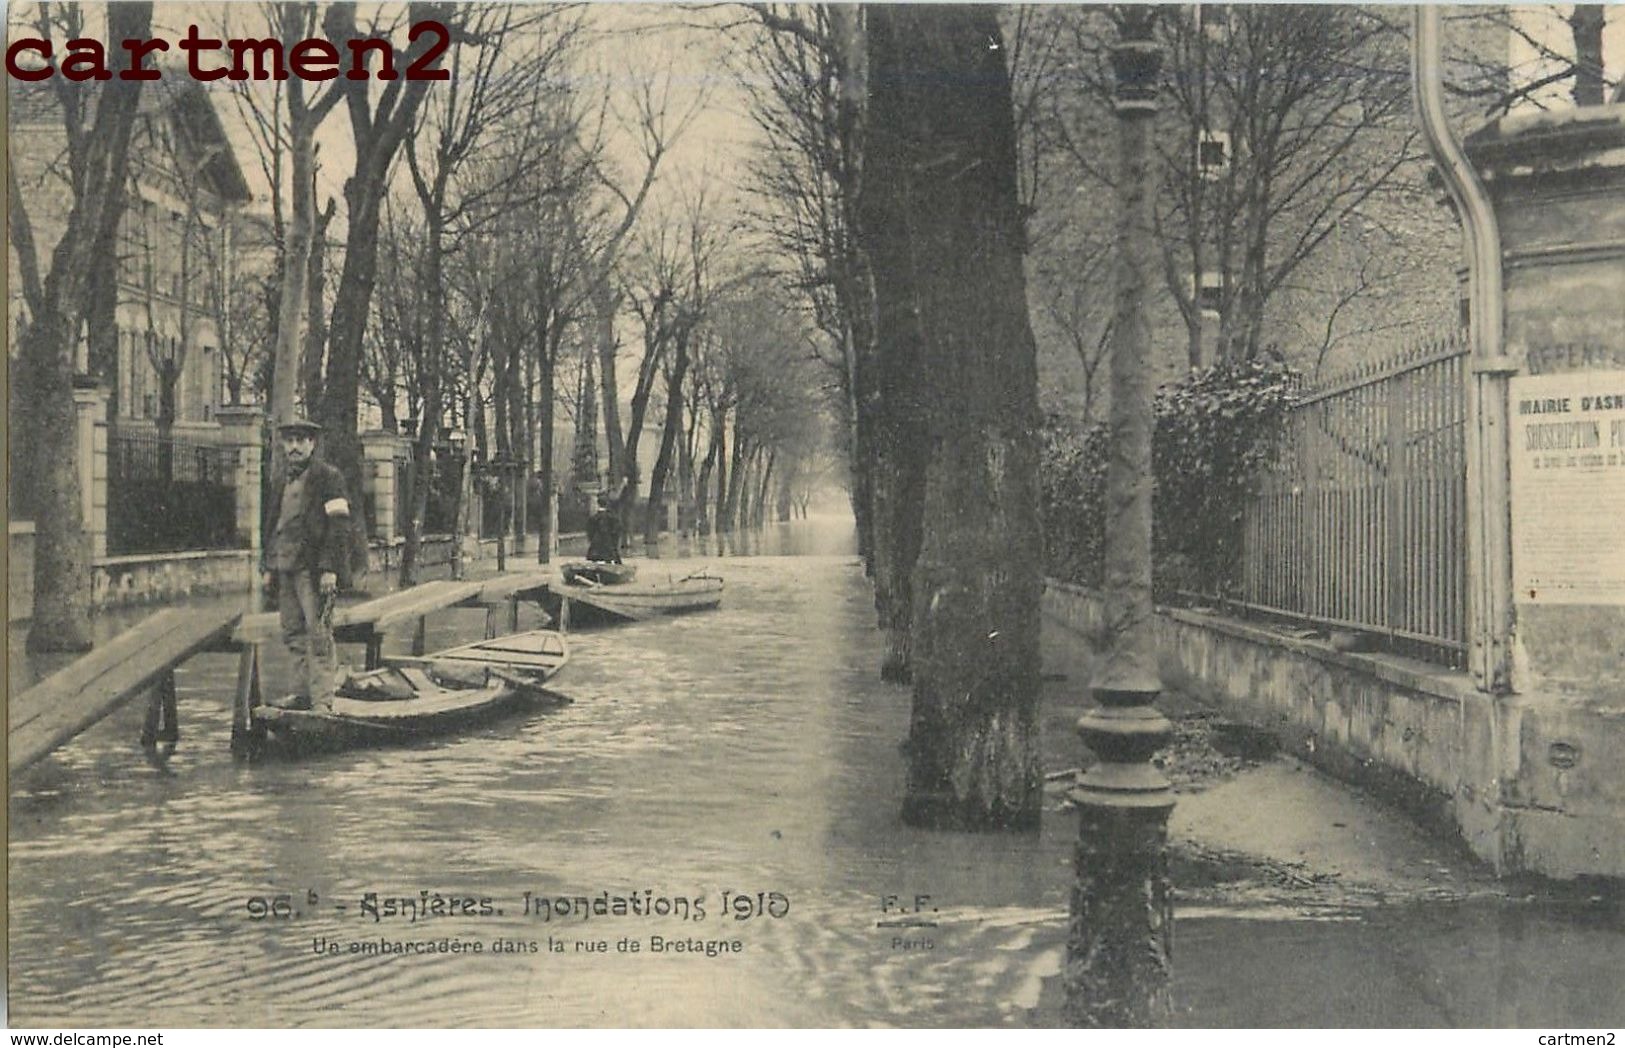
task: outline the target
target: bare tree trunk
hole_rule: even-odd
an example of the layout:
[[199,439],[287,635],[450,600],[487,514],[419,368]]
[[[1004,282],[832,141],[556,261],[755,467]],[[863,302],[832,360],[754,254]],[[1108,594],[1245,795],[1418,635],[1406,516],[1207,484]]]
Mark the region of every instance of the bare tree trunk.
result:
[[721,428],[714,421],[706,455],[701,464],[695,488],[694,525],[697,533],[703,535],[710,534],[713,529],[713,501],[711,497],[711,479],[722,451],[723,439]]
[[843,280],[838,281],[836,291],[844,296],[847,375],[853,446],[851,450],[852,502],[860,555],[870,578],[877,578],[875,555],[875,487],[880,399],[876,337],[878,322],[874,273],[861,231],[866,159],[864,147],[869,81],[869,59],[863,6],[835,4],[828,7],[835,47],[843,71],[837,104],[837,140],[844,145],[844,188],[840,203],[847,228],[849,251]]
[[756,489],[753,507],[753,526],[759,528],[766,523],[765,509],[768,493],[772,483],[776,458],[776,450],[769,448],[767,453],[765,462],[762,467],[760,481]]
[[903,297],[880,297],[882,318],[915,311],[922,366],[914,374],[930,387],[924,441],[934,452],[924,464],[923,533],[912,580],[913,697],[903,818],[912,824],[971,829],[1037,828],[1042,797],[1038,747],[1039,530],[1036,349],[1027,314],[1011,91],[997,16],[988,8],[899,5],[870,8],[871,84],[868,190],[892,184],[893,224],[906,238],[891,251],[933,263],[888,273],[875,253],[876,283]]
[[517,467],[516,500],[515,553],[525,554],[529,528],[529,494],[532,472],[541,467],[535,455],[537,444],[537,425],[535,396],[537,361],[534,354],[526,354],[524,367],[525,379],[522,392],[523,402],[523,430],[520,442],[520,461]]
[[605,473],[612,486],[624,475],[626,450],[619,415],[619,398],[616,368],[617,342],[614,330],[614,322],[620,297],[610,289],[606,278],[595,287],[592,298],[595,312],[596,347],[602,396],[601,416],[607,443],[609,461]]
[[[357,424],[362,347],[377,271],[378,234],[382,200],[389,187],[388,175],[403,140],[415,131],[416,115],[431,82],[424,80],[394,80],[385,85],[374,109],[369,93],[369,81],[337,80],[344,93],[356,148],[356,168],[345,184],[347,231],[344,259],[332,311],[320,422],[324,425],[324,452],[331,463],[341,469],[352,491],[361,491],[361,450]],[[360,38],[353,2],[331,5],[324,21],[324,34],[343,50],[344,41]],[[410,21],[451,20],[447,4],[412,2],[407,10]],[[407,66],[418,59],[434,41],[433,34],[420,34],[410,50],[398,60]],[[432,430],[439,421],[425,413],[424,428]]]
[[651,472],[645,540],[650,546],[657,544],[664,521],[664,498],[667,479],[682,428],[684,398],[683,393],[683,382],[689,366],[689,337],[685,334],[677,338],[671,372],[667,379],[666,413],[656,460]]
[[541,497],[540,521],[537,559],[539,563],[549,563],[554,539],[553,530],[554,522],[550,509],[554,492],[557,485],[554,469],[554,427],[557,344],[549,351],[543,351],[538,362],[540,383],[537,402],[537,428],[539,436],[539,457]]
[[[305,322],[308,308],[307,288],[314,235],[315,209],[314,178],[315,120],[295,116],[291,126],[292,203],[284,242],[282,278],[273,366],[273,384],[271,394],[272,430],[295,417]],[[290,85],[290,98],[297,97],[298,87]],[[277,453],[278,469],[284,468]]]
[[599,484],[600,476],[597,449],[599,394],[595,378],[593,346],[583,351],[582,372],[575,399],[575,422],[572,459],[572,479],[578,485],[591,487]]
[[[90,550],[85,531],[76,436],[76,408],[72,392],[77,336],[90,307],[91,276],[98,253],[112,253],[116,242],[118,203],[128,175],[129,147],[142,82],[116,79],[102,83],[86,145],[72,173],[73,203],[44,280],[40,283],[32,233],[13,171],[7,174],[14,249],[29,256],[21,261],[31,315],[21,334],[18,365],[33,424],[24,459],[35,480],[34,609],[26,646],[29,651],[79,652],[92,647]],[[147,37],[151,26],[151,2],[111,4],[107,12],[109,41]]]
[[720,531],[731,532],[738,528],[742,488],[745,478],[747,440],[739,425],[739,415],[736,410],[730,467],[726,475],[727,482],[720,513]]
[[[321,400],[322,369],[326,344],[325,287],[326,233],[336,211],[336,200],[329,199],[327,207],[314,215],[314,224],[308,239],[309,253],[306,261],[308,273],[306,282],[307,318],[301,357],[301,386],[306,413],[314,418]],[[308,203],[313,210],[315,199],[313,186]]]
[[506,500],[504,512],[504,534],[512,539],[515,553],[522,552],[524,534],[522,513],[525,485],[520,465],[528,451],[527,436],[528,368],[526,358],[519,345],[515,343],[508,362],[509,380],[507,390],[508,437],[506,455],[504,496]]
[[694,458],[698,413],[695,401],[685,398],[684,411],[686,422],[678,443],[678,489],[679,493],[678,522],[680,532],[688,534],[695,527],[695,514],[696,472]]
[[726,498],[730,481],[729,450],[726,429],[728,409],[722,409],[714,414],[713,422],[714,430],[716,484],[712,516],[712,530],[718,533],[729,531],[729,526],[726,508]]

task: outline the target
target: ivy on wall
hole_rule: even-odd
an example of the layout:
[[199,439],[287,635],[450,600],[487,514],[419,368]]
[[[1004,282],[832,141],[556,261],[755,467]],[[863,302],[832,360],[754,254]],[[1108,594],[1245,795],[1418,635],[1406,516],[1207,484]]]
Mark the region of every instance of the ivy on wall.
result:
[[[1299,380],[1293,371],[1272,359],[1218,364],[1161,389],[1156,396],[1153,450],[1154,584],[1160,595],[1183,589],[1209,593],[1223,591],[1240,564],[1243,514],[1263,471],[1274,461]],[[1084,585],[1099,585],[1103,576],[1105,472],[1110,436],[1106,423],[1082,424],[1054,417],[1046,422],[1041,449],[1041,488],[1045,525],[1045,574]]]

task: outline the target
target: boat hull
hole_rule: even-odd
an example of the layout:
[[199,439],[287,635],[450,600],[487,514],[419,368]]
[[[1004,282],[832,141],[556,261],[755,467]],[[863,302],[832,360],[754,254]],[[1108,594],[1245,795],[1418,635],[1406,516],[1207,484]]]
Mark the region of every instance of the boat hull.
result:
[[569,661],[569,646],[563,635],[543,630],[475,642],[421,657],[388,658],[385,668],[356,676],[341,686],[332,713],[258,706],[251,711],[254,727],[284,745],[300,750],[403,743],[461,731],[518,710],[570,701],[545,687]]
[[[333,714],[263,707],[256,710],[256,719],[278,741],[295,749],[327,749],[407,743],[466,730],[538,702],[544,696],[504,683],[494,688],[479,689],[456,704],[439,708],[427,700],[404,700],[392,704],[336,699]],[[415,708],[381,711],[375,708],[384,705]]]
[[564,585],[550,595],[554,605],[549,610],[561,622],[573,626],[644,620],[716,608],[722,600],[723,583],[720,578],[704,576],[688,578],[667,583],[644,583],[604,586]]

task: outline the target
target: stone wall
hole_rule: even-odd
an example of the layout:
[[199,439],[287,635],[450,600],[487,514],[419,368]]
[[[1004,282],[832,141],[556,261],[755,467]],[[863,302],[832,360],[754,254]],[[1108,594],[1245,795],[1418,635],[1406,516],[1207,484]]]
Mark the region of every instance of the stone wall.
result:
[[251,552],[247,550],[219,550],[98,558],[93,564],[93,603],[97,608],[181,601],[192,597],[244,591],[256,576],[257,566],[251,563]]
[[[1371,789],[1441,832],[1459,836],[1473,852],[1503,873],[1533,873],[1556,878],[1625,875],[1625,710],[1540,695],[1491,696],[1476,690],[1469,676],[1403,657],[1338,651],[1322,640],[1304,639],[1201,610],[1163,609],[1156,618],[1157,638],[1168,683],[1186,683],[1221,704],[1228,713],[1275,731],[1290,750],[1338,777]],[[1044,615],[1079,632],[1081,643],[1101,635],[1101,606],[1098,596],[1082,588],[1048,579],[1044,596]]]

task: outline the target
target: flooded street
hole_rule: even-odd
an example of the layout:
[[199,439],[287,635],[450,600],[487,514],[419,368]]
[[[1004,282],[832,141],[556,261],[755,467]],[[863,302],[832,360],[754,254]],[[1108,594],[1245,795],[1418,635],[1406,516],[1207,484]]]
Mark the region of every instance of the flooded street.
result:
[[[641,580],[707,566],[727,580],[719,611],[575,634],[573,661],[554,683],[571,704],[512,716],[469,734],[407,747],[238,765],[227,753],[234,657],[199,656],[179,676],[182,744],[165,773],[148,766],[137,744],[141,709],[123,710],[12,783],[10,1021],[15,1025],[439,1026],[974,1026],[1042,1024],[1063,935],[1074,817],[1049,809],[1039,836],[981,836],[913,831],[898,822],[909,692],[877,680],[881,651],[870,591],[844,529],[819,521],[773,529],[746,555],[639,559]],[[1315,915],[1222,897],[1180,917],[1175,940],[1177,1022],[1188,1026],[1616,1025],[1625,1020],[1625,927],[1617,909],[1494,897],[1415,899]],[[430,650],[480,635],[483,611],[442,612],[430,623]],[[1047,771],[1076,765],[1080,745],[1046,713]]]

